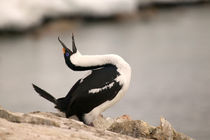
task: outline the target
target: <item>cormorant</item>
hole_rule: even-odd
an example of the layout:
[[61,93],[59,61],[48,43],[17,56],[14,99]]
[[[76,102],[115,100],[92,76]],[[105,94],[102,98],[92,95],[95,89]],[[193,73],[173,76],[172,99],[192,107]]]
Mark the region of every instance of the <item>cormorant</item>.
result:
[[129,86],[130,82],[131,74],[131,69],[128,63],[123,59],[119,56],[114,54],[100,55],[83,55],[77,50],[74,39],[74,35],[72,33],[72,50],[66,47],[66,45],[61,41],[58,36],[58,39],[62,46],[66,65],[71,69],[75,71],[90,71],[85,77],[78,80],[70,90],[66,96],[58,99],[55,98],[47,92],[37,86],[33,84],[34,89],[38,94],[51,102],[55,104],[55,108],[56,108],[62,112],[64,112],[67,118],[71,116],[76,115],[79,119],[81,121],[88,125],[91,125],[93,121],[97,118],[98,115],[114,104],[121,99],[121,98],[127,90]]

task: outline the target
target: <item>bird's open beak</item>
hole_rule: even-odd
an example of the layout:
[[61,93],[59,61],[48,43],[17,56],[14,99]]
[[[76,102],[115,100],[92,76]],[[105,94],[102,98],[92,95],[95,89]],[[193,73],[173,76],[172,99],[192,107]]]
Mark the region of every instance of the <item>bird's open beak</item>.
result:
[[63,49],[63,53],[66,53],[64,52],[68,51],[72,54],[74,53],[69,49],[67,47],[60,39],[58,36],[59,43],[60,42],[63,47],[62,51]]
[[77,51],[76,44],[75,46],[74,34],[72,32],[72,47],[73,53],[76,53]]

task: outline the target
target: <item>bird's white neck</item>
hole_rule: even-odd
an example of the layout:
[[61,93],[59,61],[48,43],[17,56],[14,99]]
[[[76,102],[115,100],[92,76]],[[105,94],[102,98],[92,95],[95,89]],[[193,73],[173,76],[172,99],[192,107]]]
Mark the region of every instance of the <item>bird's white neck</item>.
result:
[[76,66],[83,67],[102,66],[105,65],[110,64],[114,65],[118,67],[118,66],[123,64],[126,63],[120,56],[112,54],[102,55],[82,55],[82,54],[78,52],[74,54],[70,57],[70,61]]
[[74,54],[70,57],[70,59],[71,63],[77,68],[74,70],[90,70],[107,66],[108,65],[112,65],[117,67],[117,71],[119,72],[121,76],[118,77],[117,81],[119,81],[123,84],[124,83],[127,89],[128,87],[130,82],[131,74],[131,69],[129,65],[124,59],[119,56],[114,54],[100,55],[83,55],[78,52]]

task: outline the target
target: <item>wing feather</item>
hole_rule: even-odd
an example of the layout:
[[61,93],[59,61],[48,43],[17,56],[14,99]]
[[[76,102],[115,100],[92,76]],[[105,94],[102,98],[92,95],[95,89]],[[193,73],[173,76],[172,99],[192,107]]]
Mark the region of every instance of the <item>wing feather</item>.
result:
[[[120,83],[115,80],[118,75],[119,77],[119,74],[116,67],[114,66],[110,66],[102,68],[95,70],[93,70],[92,73],[85,78],[78,84],[76,89],[74,89],[74,92],[70,102],[68,106],[67,112],[67,116],[70,116],[74,114],[87,113],[91,111],[92,109],[109,100],[111,100],[115,97],[122,87]],[[98,91],[94,93],[95,94],[89,92],[92,90],[95,89],[99,89]]]

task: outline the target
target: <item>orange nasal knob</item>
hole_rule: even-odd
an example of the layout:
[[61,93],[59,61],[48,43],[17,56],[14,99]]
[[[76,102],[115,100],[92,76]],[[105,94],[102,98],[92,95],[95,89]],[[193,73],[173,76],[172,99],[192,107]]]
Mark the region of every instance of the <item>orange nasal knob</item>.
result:
[[65,48],[61,49],[63,50],[63,53],[65,53]]

